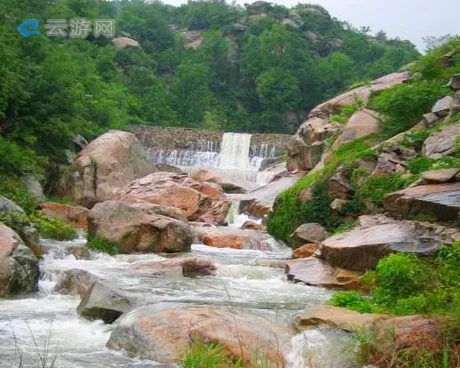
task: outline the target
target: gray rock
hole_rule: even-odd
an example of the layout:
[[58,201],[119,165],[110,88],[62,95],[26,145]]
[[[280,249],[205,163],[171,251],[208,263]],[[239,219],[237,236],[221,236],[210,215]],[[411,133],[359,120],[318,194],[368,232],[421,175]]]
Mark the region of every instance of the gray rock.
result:
[[73,269],[62,272],[59,276],[58,282],[56,284],[53,290],[53,292],[64,294],[80,295],[81,299],[85,296],[92,285],[96,282],[100,280],[97,276],[85,270],[79,269]]
[[354,193],[354,190],[351,184],[347,178],[345,171],[339,169],[337,173],[330,179],[328,183],[327,188],[328,193],[332,196],[343,200],[347,200],[351,199]]
[[0,297],[4,297],[24,293],[34,292],[38,290],[38,279],[39,275],[38,260],[30,249],[24,243],[17,233],[5,225],[0,223]]
[[298,227],[295,231],[291,236],[298,242],[303,244],[310,243],[320,243],[328,237],[328,232],[320,224],[316,223],[307,223]]
[[449,96],[447,96],[437,101],[433,107],[431,112],[439,117],[444,117],[448,115],[450,110],[450,105],[453,101],[453,97]]
[[431,126],[438,121],[439,121],[440,118],[436,115],[433,113],[428,113],[423,115],[423,120],[427,127]]
[[422,214],[429,215],[441,221],[449,221],[456,220],[460,212],[460,182],[453,183],[433,184],[423,185],[407,188],[403,190],[389,194],[385,197],[384,206],[385,210],[399,215],[408,216],[411,214]]
[[460,122],[454,125],[447,125],[438,133],[431,136],[426,139],[423,145],[422,149],[422,153],[426,156],[430,158],[437,159],[450,154],[455,151],[456,139],[460,134]]
[[22,176],[22,180],[32,198],[33,198],[38,202],[42,202],[46,199],[43,192],[43,188],[39,181],[34,177],[30,175]]
[[32,224],[27,217],[25,212],[22,208],[12,201],[4,197],[0,196],[0,216],[7,216],[8,219],[4,221],[16,232],[17,232],[26,245],[36,254],[40,253],[40,248],[39,235],[37,230]]
[[436,237],[422,236],[411,226],[405,222],[392,223],[372,226],[364,228],[357,228],[349,232],[332,236],[324,241],[321,246],[321,252],[322,256],[327,262],[333,266],[340,267],[350,270],[362,272],[375,267],[379,260],[394,252],[398,252],[422,254],[429,254],[437,250],[443,244]]
[[12,201],[6,198],[7,197],[0,196],[0,215],[4,215],[9,213],[12,212],[20,212],[25,214],[25,212],[22,208]]
[[460,168],[453,168],[449,169],[443,169],[427,171],[422,173],[421,176],[424,180],[432,182],[442,183],[447,182],[455,178],[460,171]]
[[460,74],[455,74],[450,80],[448,84],[448,88],[449,87],[453,90],[460,90]]
[[89,319],[101,319],[106,323],[112,323],[125,312],[130,309],[132,302],[127,297],[123,295],[117,290],[99,281],[93,283],[87,293],[81,301],[77,309],[78,314]]

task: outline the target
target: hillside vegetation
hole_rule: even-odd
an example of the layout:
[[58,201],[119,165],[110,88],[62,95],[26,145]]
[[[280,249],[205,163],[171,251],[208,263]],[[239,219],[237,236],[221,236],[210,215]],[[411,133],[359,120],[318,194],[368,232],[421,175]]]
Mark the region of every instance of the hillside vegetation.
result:
[[[367,105],[381,115],[380,127],[378,132],[329,150],[323,166],[310,172],[295,185],[278,197],[275,208],[268,221],[268,229],[272,235],[289,243],[293,240],[289,237],[300,224],[308,222],[318,222],[331,232],[339,232],[352,226],[357,217],[364,213],[378,213],[383,211],[383,204],[385,195],[405,188],[419,179],[422,172],[434,169],[460,167],[460,146],[450,153],[436,159],[428,157],[422,153],[422,144],[431,136],[440,132],[444,126],[457,123],[460,119],[458,112],[440,122],[427,124],[421,119],[425,113],[429,113],[437,100],[447,95],[455,95],[447,86],[450,78],[460,71],[460,41],[456,37],[446,44],[430,52],[410,68],[412,76],[409,81],[372,95]],[[343,177],[350,186],[350,197],[340,209],[332,209],[331,204],[335,198],[328,189],[328,182],[337,174]],[[379,160],[385,161],[385,155],[394,150],[404,166],[402,170],[372,174],[364,163],[378,164]],[[340,130],[347,122],[349,117],[362,108],[362,103],[352,106],[347,106],[342,110],[348,110],[348,114],[334,114],[328,120]],[[312,201],[302,200],[302,193],[312,192]],[[452,59],[447,66],[443,60],[443,56],[452,52]],[[330,146],[338,136],[335,132],[328,138]],[[400,133],[399,137],[391,139]]]
[[[394,70],[419,56],[411,42],[387,38],[382,31],[375,38],[368,35],[368,29],[356,29],[345,22],[332,18],[326,10],[318,6],[305,4],[290,8],[259,2],[245,8],[218,0],[208,1],[191,1],[179,7],[174,7],[157,2],[127,1],[91,1],[65,0],[52,2],[44,0],[9,1],[1,0],[0,5],[1,74],[0,97],[0,174],[10,179],[28,173],[38,174],[51,171],[49,166],[65,161],[65,150],[71,147],[71,141],[78,133],[90,139],[111,128],[123,128],[130,124],[145,124],[256,132],[292,132],[304,120],[306,112],[318,103],[344,90],[351,84],[368,80]],[[91,19],[115,19],[116,35],[129,37],[139,42],[140,47],[115,47],[109,38],[89,36],[85,39],[46,36],[45,25],[48,19],[84,18]],[[17,33],[16,27],[27,18],[38,18],[42,34],[26,38]]]

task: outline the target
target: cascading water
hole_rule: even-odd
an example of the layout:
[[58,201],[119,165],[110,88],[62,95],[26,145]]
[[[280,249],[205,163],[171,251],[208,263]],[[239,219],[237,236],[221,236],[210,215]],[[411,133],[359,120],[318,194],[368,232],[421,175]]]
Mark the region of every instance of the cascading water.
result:
[[220,157],[219,168],[224,169],[230,169],[249,170],[250,168],[249,152],[250,148],[251,134],[243,133],[224,133],[221,152]]
[[276,149],[275,145],[263,144],[257,146],[251,147],[251,143],[252,135],[247,133],[223,133],[222,142],[210,141],[198,141],[192,149],[177,149],[168,151],[162,150],[154,150],[150,149],[149,152],[153,162],[177,166],[190,175],[200,168],[207,168],[224,172],[227,176],[237,179],[242,179],[262,185],[267,183],[271,176],[260,172],[264,160],[275,157]]
[[[154,254],[139,254],[111,256],[93,252],[90,260],[78,260],[62,251],[62,248],[84,244],[84,238],[71,242],[47,242],[54,247],[41,261],[40,292],[13,299],[0,299],[0,367],[39,366],[37,349],[43,354],[43,346],[47,346],[49,362],[56,356],[56,367],[65,368],[77,367],[87,368],[152,367],[172,368],[172,365],[160,365],[150,361],[130,358],[125,354],[108,350],[105,345],[109,338],[112,327],[99,321],[88,321],[78,316],[76,309],[79,302],[79,296],[58,294],[52,291],[57,279],[63,271],[75,269],[87,270],[127,295],[131,296],[141,305],[163,305],[169,308],[179,308],[194,305],[207,305],[211,307],[228,307],[276,320],[282,324],[288,325],[299,311],[326,302],[332,293],[328,290],[287,282],[282,269],[253,266],[257,260],[290,258],[290,250],[285,248],[270,252],[251,250],[219,249],[197,244],[192,246],[192,255],[213,260],[217,266],[217,275],[198,278],[187,278],[180,275],[163,276],[143,275],[135,272],[137,266],[152,264],[166,259]],[[285,352],[289,368],[356,368],[350,363],[341,365],[340,346],[344,347],[343,341],[348,342],[339,332],[320,332],[294,336],[292,343],[292,351]],[[316,353],[315,365],[298,365],[303,358]],[[333,347],[333,358],[329,353]],[[22,358],[22,365],[17,364]]]

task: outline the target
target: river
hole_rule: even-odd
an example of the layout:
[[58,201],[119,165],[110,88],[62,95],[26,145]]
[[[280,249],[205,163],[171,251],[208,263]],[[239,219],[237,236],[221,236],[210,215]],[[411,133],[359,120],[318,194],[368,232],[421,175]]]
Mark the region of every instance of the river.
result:
[[[281,259],[290,258],[290,249],[282,248],[273,252],[213,248],[198,244],[192,246],[192,255],[205,257],[217,263],[217,275],[198,278],[187,278],[180,276],[146,276],[132,271],[136,265],[161,261],[165,258],[152,254],[122,255],[112,256],[92,252],[90,260],[79,260],[61,250],[67,246],[86,243],[82,236],[73,242],[42,241],[52,246],[52,250],[40,262],[41,275],[38,293],[15,299],[0,299],[0,367],[51,367],[52,361],[56,359],[54,367],[65,368],[128,367],[167,367],[154,362],[129,358],[118,352],[113,352],[105,347],[113,327],[100,321],[89,321],[78,316],[75,310],[79,302],[79,296],[63,295],[52,293],[60,272],[72,269],[88,270],[136,299],[138,304],[156,305],[159,309],[199,305],[225,306],[277,320],[283,324],[291,324],[294,316],[301,311],[326,302],[331,297],[331,291],[321,288],[289,283],[281,269],[254,266],[258,259]],[[351,346],[350,338],[341,333],[325,329],[314,329],[293,337],[291,351],[286,352],[289,368],[351,368],[355,367],[345,350]],[[38,363],[39,356],[44,354],[44,349],[48,349],[46,365]]]

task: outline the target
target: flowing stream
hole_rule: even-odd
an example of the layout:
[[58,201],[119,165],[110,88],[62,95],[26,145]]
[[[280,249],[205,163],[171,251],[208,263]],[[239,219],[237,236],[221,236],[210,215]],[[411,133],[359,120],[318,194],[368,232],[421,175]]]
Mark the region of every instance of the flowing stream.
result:
[[[38,350],[43,357],[46,348],[49,365],[56,356],[56,367],[65,368],[128,367],[167,367],[154,362],[129,358],[120,353],[108,350],[105,345],[110,336],[111,326],[98,321],[89,321],[78,316],[75,310],[80,301],[78,296],[56,294],[52,291],[60,272],[72,269],[82,269],[87,270],[119,288],[142,304],[151,304],[160,308],[181,307],[191,305],[227,306],[277,320],[283,324],[290,324],[296,313],[327,301],[332,293],[325,289],[286,282],[283,270],[254,266],[258,259],[281,259],[290,257],[290,250],[285,248],[272,252],[212,248],[198,244],[193,245],[191,254],[212,259],[219,266],[216,276],[196,278],[187,278],[180,276],[145,276],[133,271],[134,266],[160,261],[166,259],[154,254],[121,255],[113,256],[93,252],[90,260],[78,260],[72,255],[66,255],[62,248],[71,245],[84,244],[85,239],[81,238],[72,242],[45,241],[53,246],[51,252],[43,257],[40,265],[41,275],[38,293],[21,298],[0,300],[0,367],[43,367],[38,364]],[[293,350],[286,353],[290,368],[354,368],[353,364],[344,358],[343,348],[349,338],[328,330],[316,329],[294,337],[292,343]]]

